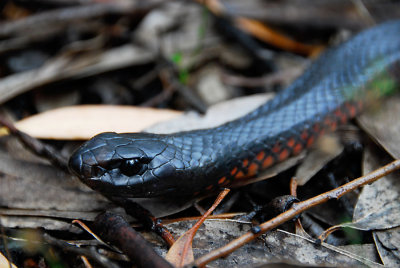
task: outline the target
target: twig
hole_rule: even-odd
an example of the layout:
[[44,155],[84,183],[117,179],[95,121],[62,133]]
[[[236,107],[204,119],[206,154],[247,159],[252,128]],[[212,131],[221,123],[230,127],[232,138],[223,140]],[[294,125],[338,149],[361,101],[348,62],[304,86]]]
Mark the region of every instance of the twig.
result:
[[0,124],[8,128],[11,134],[18,138],[25,146],[35,154],[48,160],[53,164],[64,171],[69,173],[67,159],[62,156],[56,149],[49,145],[44,143],[37,139],[23,132],[18,130],[11,122],[1,117],[0,118]]
[[[296,234],[300,234],[308,238],[311,238],[311,236],[305,231],[301,222],[300,217],[298,217],[295,222],[295,230]],[[297,194],[298,182],[296,177],[292,177],[290,181],[290,195],[296,197],[297,199]]]
[[[234,25],[245,32],[249,33],[260,40],[273,45],[282,49],[293,52],[306,55],[315,55],[319,53],[323,48],[322,46],[304,44],[296,41],[265,25],[258,20],[256,20],[246,17],[238,16],[234,16],[233,21]],[[225,9],[219,0],[215,0],[203,1],[197,0],[202,3],[214,14],[220,18],[229,15],[226,8]]]
[[[234,17],[241,16],[267,22],[273,25],[289,25],[301,28],[311,27],[316,28],[323,28],[338,29],[343,28],[353,30],[359,30],[366,27],[366,21],[364,11],[355,10],[354,1],[341,0],[331,1],[318,2],[312,1],[289,1],[278,4],[272,1],[266,1],[262,2],[262,8],[255,9],[243,8],[243,5],[230,3],[229,8],[225,8],[226,12],[229,16]],[[375,19],[379,21],[391,19],[398,17],[397,1],[363,1],[364,8],[370,11]],[[384,15],[376,11],[385,10]],[[307,8],[303,7],[307,4]],[[314,23],[318,20],[318,24]]]
[[291,195],[295,197],[297,197],[297,192],[298,182],[296,177],[292,177],[290,181],[290,195]]
[[231,86],[244,87],[271,87],[278,84],[284,84],[295,79],[303,73],[305,68],[307,64],[303,64],[302,66],[297,67],[293,67],[282,70],[260,77],[241,77],[226,73],[223,73],[221,76],[222,81],[226,84]]
[[318,236],[317,243],[321,243],[326,240],[327,237],[334,232],[342,228],[342,226],[340,225],[334,225],[336,226],[332,226],[323,232]]
[[376,22],[366,6],[365,5],[361,0],[352,0],[353,3],[356,8],[356,9],[360,15],[369,25],[370,26],[376,25]]
[[113,244],[123,252],[139,267],[173,268],[172,265],[163,258],[157,254],[144,238],[132,228],[130,226],[121,216],[108,212],[100,215],[95,219],[95,229],[98,230],[100,237],[106,241]]
[[99,264],[100,264],[104,267],[118,268],[119,266],[100,254],[93,250],[82,248],[72,245],[71,244],[67,242],[53,237],[46,233],[44,233],[43,236],[44,241],[52,245],[60,248],[63,250],[75,253],[83,256],[87,256],[94,260]]
[[175,86],[169,83],[170,79],[169,71],[165,68],[160,70],[159,71],[159,76],[163,86],[162,92],[149,99],[141,104],[140,105],[140,106],[145,107],[153,107],[171,98],[173,94],[176,90]]
[[112,196],[106,196],[109,200],[118,205],[124,208],[127,214],[133,217],[143,224],[145,228],[154,232],[157,234],[170,246],[175,242],[175,239],[165,226],[163,225],[161,220],[154,217],[150,211],[143,207],[139,204],[129,199],[125,198],[120,198]]
[[[186,233],[189,237],[185,242],[185,244],[182,251],[182,256],[186,256],[188,252],[194,237],[197,232],[197,231],[207,218],[215,209],[222,201],[230,191],[229,189],[224,189],[218,196],[212,206],[202,215],[201,219],[196,222],[190,230]],[[185,257],[181,258],[178,267],[183,267],[185,258],[183,258]]]
[[207,110],[207,106],[190,88],[182,84],[177,77],[172,75],[171,78],[171,85],[176,88],[176,91],[195,109],[202,114],[205,114]]
[[135,89],[142,89],[146,86],[150,84],[150,83],[158,78],[160,72],[164,69],[165,69],[165,65],[163,62],[159,62],[155,67],[148,72],[142,76],[136,79],[132,83],[132,87]]
[[186,100],[188,104],[199,112],[203,114],[207,111],[207,105],[188,87],[181,83],[181,82],[178,78],[179,71],[175,65],[169,61],[165,61],[165,66],[160,73],[161,79],[164,87],[164,91],[167,91],[166,95],[171,93],[176,92],[182,96]]
[[[210,215],[206,218],[209,220],[223,220],[236,218],[236,217],[245,215],[245,213],[237,212],[233,212],[231,213],[227,213],[214,215]],[[193,216],[191,217],[186,217],[167,219],[163,219],[163,223],[165,224],[169,224],[178,222],[193,221],[201,219],[202,216]]]
[[52,27],[60,25],[67,26],[78,20],[91,19],[110,14],[128,14],[134,12],[139,12],[146,9],[150,9],[161,3],[163,1],[147,1],[142,3],[141,1],[115,1],[107,3],[102,3],[83,5],[58,9],[39,13],[19,20],[6,22],[0,24],[0,36],[2,37],[10,35],[16,35],[20,32],[40,32]]
[[266,71],[270,71],[275,69],[275,64],[273,60],[275,53],[270,50],[264,48],[256,41],[244,31],[235,25],[235,22],[221,14],[217,15],[215,13],[216,24],[217,28],[226,36],[231,39],[235,40],[235,44],[236,43],[246,50],[249,55],[255,60],[257,60],[262,64],[262,68]]
[[344,195],[366,184],[369,184],[390,173],[400,168],[400,160],[395,160],[387,165],[368,174],[343,185],[337,188],[304,201],[293,204],[292,208],[276,217],[266,222],[262,223],[259,227],[260,232],[256,234],[249,232],[232,241],[226,245],[207,254],[198,259],[193,263],[198,267],[202,267],[214,260],[226,256],[242,246],[260,236],[266,232],[293,218],[308,209],[315,206],[326,202],[331,199],[338,199]]
[[176,88],[172,86],[167,86],[169,87],[163,88],[162,92],[158,94],[139,105],[139,106],[144,107],[154,107],[171,98],[176,89]]
[[93,54],[86,54],[79,57],[74,57],[73,55],[61,54],[37,69],[27,71],[10,75],[4,78],[0,79],[0,103],[3,103],[20,94],[35,88],[46,84],[73,77],[83,77],[92,76],[96,74],[129,66],[146,63],[153,60],[153,53],[142,48],[130,44],[114,48],[101,53]]

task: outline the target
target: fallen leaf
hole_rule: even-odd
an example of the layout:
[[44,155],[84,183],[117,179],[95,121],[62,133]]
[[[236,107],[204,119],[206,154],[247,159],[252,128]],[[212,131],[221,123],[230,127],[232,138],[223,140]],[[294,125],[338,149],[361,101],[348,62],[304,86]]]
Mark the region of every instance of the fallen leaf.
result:
[[[394,230],[395,234],[389,236],[398,236],[400,221],[400,182],[398,179],[400,173],[397,171],[387,175],[371,184],[363,187],[354,210],[352,222],[345,223],[334,226],[330,228],[336,230],[345,227],[367,231],[373,231],[375,241],[376,239],[383,238],[386,232],[392,232],[388,230]],[[382,151],[374,150],[370,146],[366,148],[364,158],[364,167],[363,174],[367,174],[381,167],[385,164],[391,161],[391,158]],[[399,242],[395,242],[396,246],[388,242],[392,245],[386,245],[380,248],[387,250],[397,250],[400,246]],[[379,252],[378,244],[377,248]]]
[[376,253],[376,248],[375,244],[371,244],[365,243],[367,244],[353,244],[341,246],[337,247],[339,248],[361,257],[365,258],[377,263],[380,263],[380,260]]
[[0,267],[4,267],[4,268],[8,267],[13,268],[17,268],[17,266],[16,266],[12,263],[10,263],[6,257],[0,252]]
[[374,106],[369,108],[366,112],[357,117],[359,124],[368,134],[390,154],[396,159],[400,158],[400,137],[398,134],[400,127],[400,121],[398,120],[400,115],[400,95],[398,94],[385,99],[378,103]]
[[373,236],[379,255],[384,263],[385,267],[400,267],[400,227],[391,229],[373,232]]
[[172,246],[168,252],[166,258],[170,263],[174,265],[174,267],[182,267],[191,263],[194,261],[193,251],[192,246],[192,242],[197,231],[207,218],[223,200],[225,196],[229,193],[230,189],[225,189],[220,193],[211,207],[202,216],[190,229],[181,236],[179,238]]
[[[394,172],[369,185],[364,186],[354,210],[352,227],[364,230],[375,230],[386,229],[400,226],[400,187],[399,172]],[[384,165],[392,160],[378,155],[380,153],[376,151],[372,151],[370,147],[367,147],[365,151],[364,162],[364,169],[363,173],[366,174]]]
[[[194,261],[193,250],[191,244],[192,236],[191,232],[186,232],[185,234],[180,237],[179,238],[173,245],[168,252],[165,259],[176,267],[183,267],[180,263],[187,264],[191,263]],[[185,247],[187,243],[190,243],[190,247],[186,248]]]
[[111,49],[106,52],[100,54],[96,53],[90,54],[76,58],[62,55],[48,62],[44,65],[36,69],[10,75],[4,78],[0,79],[0,103],[3,103],[18,95],[33,89],[34,88],[49,83],[72,77],[84,77],[128,66],[146,63],[152,60],[154,55],[149,51],[139,47],[129,44],[117,48]]
[[52,139],[61,139],[65,140],[72,139],[78,139],[83,140],[88,139],[97,134],[103,132],[111,131],[116,132],[139,132],[158,122],[167,120],[181,115],[183,113],[172,110],[148,108],[143,108],[123,106],[105,105],[81,105],[79,106],[73,106],[56,109],[41,113],[27,118],[20,121],[15,124],[18,129],[28,134],[37,138]]
[[259,21],[242,17],[237,17],[235,21],[238,27],[254,36],[268,44],[271,44],[284,50],[316,57],[324,48],[323,46],[313,45],[309,45],[301,43],[287,37],[275,30],[271,28]]
[[250,96],[237,98],[213,105],[208,108],[205,115],[201,115],[195,112],[189,112],[180,117],[167,121],[158,123],[158,124],[145,130],[148,132],[157,133],[171,133],[181,131],[186,131],[196,129],[203,129],[215,127],[227,122],[234,120],[250,112],[266,102],[267,101],[273,98],[273,94],[268,93],[266,94],[257,94]]
[[88,220],[93,219],[99,211],[107,206],[108,202],[97,193],[92,191],[70,175],[65,173],[50,165],[39,163],[34,163],[22,160],[13,159],[4,153],[0,153],[0,186],[0,213],[2,216],[2,225],[8,227],[19,227],[31,228],[40,227],[48,229],[77,231],[77,228],[72,228],[67,219],[71,220],[77,218]]
[[86,140],[99,133],[109,131],[121,133],[128,132],[138,132],[145,131],[155,133],[169,133],[188,130],[214,127],[235,119],[255,109],[274,96],[271,94],[260,94],[247,97],[239,98],[211,106],[204,117],[197,113],[193,112],[182,115],[182,112],[168,109],[160,109],[128,106],[108,105],[85,105],[65,107],[44,112],[21,120],[15,124],[18,129],[36,138],[69,140],[73,139]]
[[[237,16],[234,20],[235,24],[242,30],[263,41],[268,44],[271,44],[284,50],[307,55],[311,55],[315,56],[323,50],[324,46],[313,45],[309,45],[298,42],[288,37],[269,27],[258,20]],[[213,0],[214,1],[200,2],[206,5],[214,14],[219,15],[226,15],[223,13],[228,13],[223,6],[219,1]]]

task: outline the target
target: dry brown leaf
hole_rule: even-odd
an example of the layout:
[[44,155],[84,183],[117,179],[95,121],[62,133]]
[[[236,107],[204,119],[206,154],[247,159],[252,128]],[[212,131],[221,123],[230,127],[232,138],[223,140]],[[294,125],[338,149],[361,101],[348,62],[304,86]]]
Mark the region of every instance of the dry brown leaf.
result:
[[[285,50],[297,53],[314,56],[315,58],[324,48],[323,46],[313,45],[309,45],[298,42],[287,37],[277,31],[270,28],[266,25],[261,22],[256,20],[238,16],[235,19],[235,23],[238,27],[254,36],[263,41]],[[206,5],[214,14],[220,15],[226,13],[226,11],[220,1],[214,0],[205,2],[200,1],[201,3]]]
[[219,194],[217,198],[213,204],[202,216],[193,227],[192,227],[179,238],[172,246],[168,252],[166,259],[172,264],[176,267],[182,267],[191,263],[194,261],[194,258],[192,245],[193,239],[198,230],[207,218],[223,200],[225,196],[229,193],[230,189],[225,189]]
[[166,256],[166,260],[168,261],[176,267],[183,267],[179,264],[183,263],[186,264],[192,263],[194,260],[193,250],[191,245],[191,241],[189,241],[190,242],[190,246],[186,249],[185,248],[187,243],[188,243],[188,240],[192,240],[192,235],[190,232],[186,232],[185,234],[180,237],[179,238],[173,245],[168,252]]
[[295,41],[287,37],[268,27],[261,22],[256,20],[240,17],[236,18],[236,23],[238,27],[250,33],[254,36],[263,41],[285,50],[297,53],[308,55],[315,57],[322,51],[324,47],[315,45],[315,46],[303,44]]
[[72,139],[88,139],[97,134],[103,132],[111,131],[116,132],[139,132],[150,126],[159,122],[171,119],[182,114],[182,112],[171,110],[122,106],[104,105],[81,105],[62,108],[49,111],[32,116],[22,120],[16,123],[16,127],[34,137],[48,139],[61,139],[65,140]]

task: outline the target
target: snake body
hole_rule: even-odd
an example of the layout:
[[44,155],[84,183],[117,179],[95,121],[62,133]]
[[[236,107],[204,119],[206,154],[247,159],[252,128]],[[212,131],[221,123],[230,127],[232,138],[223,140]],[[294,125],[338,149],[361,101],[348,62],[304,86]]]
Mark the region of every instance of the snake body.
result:
[[313,144],[316,139],[325,132],[335,130],[338,125],[357,115],[362,109],[376,99],[391,92],[400,82],[400,21],[392,21],[377,26],[362,32],[343,44],[326,52],[310,66],[308,70],[290,86],[276,95],[276,97],[243,117],[214,128],[161,135],[146,133],[104,133],[97,135],[77,149],[71,157],[69,164],[71,170],[85,183],[94,189],[106,195],[125,197],[142,197],[191,195],[224,187],[235,181],[242,180],[256,176],[259,172],[300,152]]

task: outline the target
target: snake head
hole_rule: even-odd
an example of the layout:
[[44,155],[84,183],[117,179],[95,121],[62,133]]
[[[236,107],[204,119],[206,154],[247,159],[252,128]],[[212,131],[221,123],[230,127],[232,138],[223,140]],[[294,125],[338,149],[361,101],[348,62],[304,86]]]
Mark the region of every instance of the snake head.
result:
[[123,134],[109,133],[101,133],[85,143],[74,152],[69,161],[70,170],[76,175],[86,184],[93,189],[107,196],[130,197],[150,197],[167,194],[176,190],[176,179],[179,179],[179,170],[183,168],[183,162],[179,160],[179,151],[172,145],[164,141],[157,135],[146,133],[127,133]]

